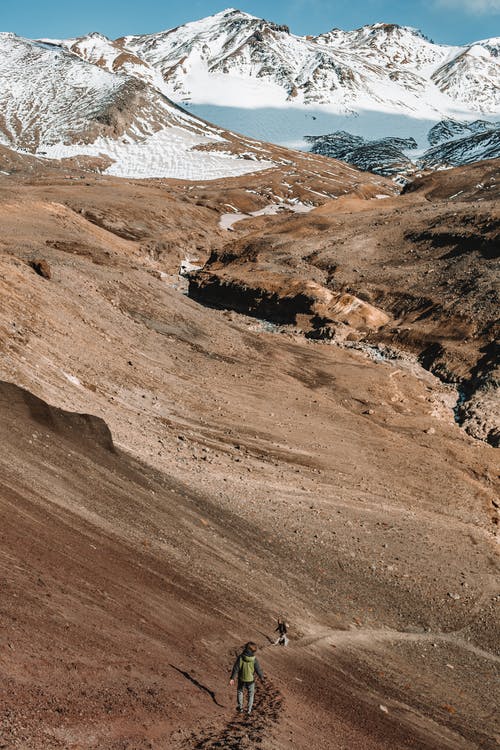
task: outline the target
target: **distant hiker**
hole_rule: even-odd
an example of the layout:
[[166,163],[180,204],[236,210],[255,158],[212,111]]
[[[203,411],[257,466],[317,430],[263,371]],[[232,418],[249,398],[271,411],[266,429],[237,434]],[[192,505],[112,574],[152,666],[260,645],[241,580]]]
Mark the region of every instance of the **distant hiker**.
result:
[[287,635],[288,630],[289,626],[281,616],[278,620],[278,625],[274,632],[279,632],[279,636],[274,643],[274,645],[282,645],[286,647],[289,641]]
[[236,677],[238,678],[237,691],[237,708],[238,712],[243,712],[244,689],[246,689],[248,698],[247,707],[247,714],[251,715],[254,700],[255,684],[255,672],[262,682],[264,678],[260,665],[255,655],[258,646],[252,642],[248,642],[243,651],[237,658],[233,666],[229,685],[233,685]]

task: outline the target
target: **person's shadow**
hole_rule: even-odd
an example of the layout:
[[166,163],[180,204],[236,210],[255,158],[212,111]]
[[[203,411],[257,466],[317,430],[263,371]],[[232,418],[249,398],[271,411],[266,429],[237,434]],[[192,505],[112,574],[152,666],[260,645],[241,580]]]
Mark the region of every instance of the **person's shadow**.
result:
[[214,703],[218,706],[224,708],[225,706],[221,704],[217,701],[215,692],[206,687],[193,677],[186,671],[184,671],[171,664],[169,665],[178,672],[193,684],[200,690],[207,693],[211,698]]
[[275,643],[275,639],[267,634],[260,631],[256,631],[259,632],[267,641],[267,645],[272,645]]

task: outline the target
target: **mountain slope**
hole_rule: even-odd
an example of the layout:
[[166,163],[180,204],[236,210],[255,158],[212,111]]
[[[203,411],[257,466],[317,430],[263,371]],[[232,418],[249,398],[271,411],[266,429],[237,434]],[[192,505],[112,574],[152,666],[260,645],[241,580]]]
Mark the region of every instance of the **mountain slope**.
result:
[[449,96],[452,100],[469,109],[485,112],[498,112],[500,105],[500,61],[497,55],[491,51],[489,46],[484,46],[479,43],[467,48],[440,67],[432,75],[432,79],[441,91]]
[[[165,177],[184,179],[216,179],[243,175],[276,167],[283,172],[302,172],[302,182],[306,184],[324,177],[324,185],[318,186],[319,196],[335,196],[356,188],[366,178],[344,165],[332,165],[329,161],[255,141],[213,126],[187,113],[171,102],[159,89],[157,72],[118,45],[97,34],[65,44],[51,40],[36,42],[20,38],[13,34],[0,34],[0,145],[48,158],[87,157],[87,166],[113,175],[138,178]],[[288,198],[297,198],[301,192],[291,186],[299,181],[292,176]],[[313,195],[307,198],[317,204],[317,198]],[[380,180],[372,180],[374,186],[380,184]]]
[[[282,323],[293,324],[312,338],[384,343],[410,352],[446,382],[457,384],[462,393],[456,411],[470,433],[500,446],[500,406],[495,342],[498,336],[498,259],[500,244],[500,216],[496,202],[498,162],[484,161],[475,168],[461,168],[454,183],[455,170],[439,172],[431,180],[403,196],[387,200],[361,201],[348,197],[326,203],[305,216],[283,219],[266,226],[254,223],[252,231],[235,238],[220,251],[214,251],[205,267],[190,276],[190,292],[198,299]],[[432,191],[440,198],[426,201],[425,190]]]
[[[83,61],[74,54],[54,46],[23,39],[11,34],[1,34],[0,39],[0,112],[0,142],[10,147],[55,158],[84,154],[106,159],[111,174],[138,177],[168,176],[181,178],[216,177],[242,174],[271,166],[247,141],[244,145],[233,137],[231,144],[225,139],[222,131],[184,113],[149,83],[127,73],[128,61],[124,61],[119,73],[111,72],[98,65]],[[238,152],[247,154],[245,159],[238,158]]]
[[120,128],[117,118],[113,122],[112,113],[113,106],[119,99],[126,101],[129,95],[141,88],[135,80],[116,77],[94,66],[90,66],[74,59],[58,49],[50,50],[44,46],[9,34],[1,34],[0,39],[1,66],[0,71],[1,86],[0,91],[1,120],[0,124],[3,144],[33,152],[63,142],[68,144],[78,139],[83,143],[88,142],[97,136],[106,136],[113,130],[118,136],[123,134],[125,120]]

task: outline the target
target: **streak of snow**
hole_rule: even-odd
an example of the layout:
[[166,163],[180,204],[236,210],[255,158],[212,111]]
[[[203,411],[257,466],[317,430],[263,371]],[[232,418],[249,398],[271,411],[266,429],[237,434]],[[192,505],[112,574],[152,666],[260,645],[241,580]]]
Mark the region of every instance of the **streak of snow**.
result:
[[62,371],[62,372],[64,376],[69,382],[78,387],[82,387],[81,381],[75,376],[68,373],[64,371]]
[[197,264],[198,259],[196,258],[191,259],[187,257],[183,261],[182,259],[179,269],[179,275],[184,276],[193,271],[199,270],[203,267]]
[[289,212],[296,213],[307,213],[312,210],[315,206],[309,206],[297,200],[293,200],[288,203],[279,203],[271,204],[261,209],[247,213],[228,213],[221,215],[219,222],[219,227],[224,230],[233,231],[233,227],[237,222],[254,217],[269,215],[275,215],[279,213]]

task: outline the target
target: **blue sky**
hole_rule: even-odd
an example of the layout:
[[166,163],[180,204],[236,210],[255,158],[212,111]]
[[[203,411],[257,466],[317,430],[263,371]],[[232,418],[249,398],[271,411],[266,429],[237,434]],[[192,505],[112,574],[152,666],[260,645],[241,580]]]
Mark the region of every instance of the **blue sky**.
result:
[[500,35],[500,0],[350,0],[275,0],[271,3],[262,0],[220,3],[209,0],[195,0],[180,2],[168,0],[86,0],[76,3],[60,0],[19,0],[15,2],[0,0],[0,31],[11,31],[26,37],[61,37],[78,36],[91,31],[99,31],[113,38],[124,34],[156,32],[235,6],[254,15],[287,24],[295,34],[317,34],[335,27],[350,29],[379,21],[415,26],[436,42],[459,44]]

